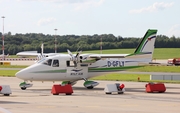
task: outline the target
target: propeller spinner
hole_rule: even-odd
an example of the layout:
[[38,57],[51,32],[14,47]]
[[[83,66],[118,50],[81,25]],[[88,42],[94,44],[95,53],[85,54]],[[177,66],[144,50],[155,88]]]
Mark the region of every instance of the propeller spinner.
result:
[[67,49],[68,54],[71,56],[71,60],[73,61],[75,65],[79,62],[79,55],[80,55],[82,51],[76,52],[78,53],[74,56],[71,51]]

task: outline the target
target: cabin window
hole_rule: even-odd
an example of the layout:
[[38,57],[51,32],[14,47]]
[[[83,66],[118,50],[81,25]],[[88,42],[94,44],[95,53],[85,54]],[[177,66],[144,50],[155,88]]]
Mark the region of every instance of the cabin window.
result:
[[72,61],[66,61],[67,67],[75,67],[75,63]]
[[55,67],[59,67],[59,60],[53,60],[53,65],[51,66]]
[[49,59],[45,61],[44,64],[47,65],[51,66],[52,60],[53,59]]

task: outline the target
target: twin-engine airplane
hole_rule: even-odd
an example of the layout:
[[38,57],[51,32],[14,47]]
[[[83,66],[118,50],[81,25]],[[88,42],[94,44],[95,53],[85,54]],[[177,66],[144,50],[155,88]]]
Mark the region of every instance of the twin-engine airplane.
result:
[[88,79],[96,76],[103,75],[108,73],[117,72],[128,69],[140,67],[140,66],[149,64],[152,60],[153,53],[154,49],[154,45],[156,37],[157,30],[155,30],[149,29],[144,36],[133,54],[81,54],[81,51],[76,54],[77,55],[73,54],[68,50],[68,54],[61,54],[44,58],[39,61],[36,63],[24,69],[23,69],[16,73],[16,77],[17,77],[26,81],[20,84],[21,89],[25,90],[27,88],[26,84],[29,85],[25,82],[28,81],[59,81],[63,81],[62,84],[70,84],[74,85],[78,80],[85,80],[84,85],[87,89],[91,89],[98,85],[100,83],[93,81],[89,81]]

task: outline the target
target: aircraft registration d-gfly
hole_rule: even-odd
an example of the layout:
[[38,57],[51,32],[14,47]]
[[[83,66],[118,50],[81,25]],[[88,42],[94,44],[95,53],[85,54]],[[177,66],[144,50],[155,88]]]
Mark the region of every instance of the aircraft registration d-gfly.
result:
[[44,58],[40,60],[36,63],[28,67],[17,72],[15,76],[25,81],[25,82],[21,83],[20,86],[22,90],[24,90],[29,87],[29,83],[25,83],[28,81],[58,81],[62,81],[62,84],[70,84],[74,85],[78,80],[85,80],[84,85],[87,89],[91,89],[98,85],[99,84],[98,82],[87,80],[90,78],[97,76],[103,75],[109,73],[116,72],[120,72],[120,71],[143,66],[149,64],[152,60],[153,53],[157,30],[153,29],[149,29],[146,33],[137,47],[134,53],[130,54],[82,54],[81,51],[76,54],[72,54],[68,49],[68,54],[61,54]]

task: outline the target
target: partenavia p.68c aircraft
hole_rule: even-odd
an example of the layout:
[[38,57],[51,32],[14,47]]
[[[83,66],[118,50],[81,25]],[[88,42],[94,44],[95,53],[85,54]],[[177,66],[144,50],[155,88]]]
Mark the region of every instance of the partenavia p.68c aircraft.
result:
[[[155,30],[149,29],[144,36],[133,54],[81,54],[81,51],[76,54],[77,55],[72,54],[69,50],[67,50],[69,54],[63,54],[47,57],[46,57],[42,59],[36,63],[24,69],[23,69],[16,73],[16,77],[17,77],[26,81],[63,81],[62,84],[74,84],[79,80],[85,80],[84,85],[86,88],[91,89],[98,85],[99,83],[94,81],[90,81],[87,79],[97,76],[105,74],[124,70],[132,68],[136,68],[140,66],[149,64],[152,60],[153,53],[154,49],[154,45],[156,37],[157,30]],[[21,89],[25,90],[27,88],[26,86],[27,82],[24,82],[20,84]]]

